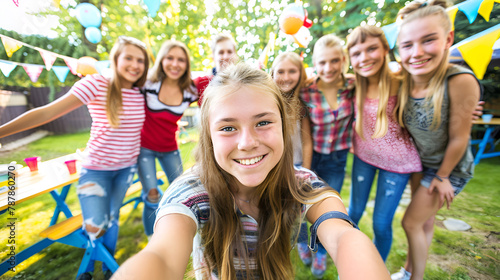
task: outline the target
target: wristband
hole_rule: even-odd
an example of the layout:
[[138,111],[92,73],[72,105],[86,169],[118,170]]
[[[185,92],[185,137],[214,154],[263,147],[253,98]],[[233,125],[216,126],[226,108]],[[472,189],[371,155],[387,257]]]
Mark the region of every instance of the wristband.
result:
[[434,174],[435,179],[436,178],[441,182],[443,182],[444,179],[449,179],[449,177],[442,177],[436,174]]
[[359,230],[359,229],[349,216],[344,213],[337,211],[331,211],[323,214],[316,220],[310,228],[311,234],[310,238],[309,247],[311,251],[316,252],[318,248],[318,244],[320,244],[320,242],[317,236],[317,230],[320,224],[324,221],[328,219],[342,219],[348,222],[355,228]]

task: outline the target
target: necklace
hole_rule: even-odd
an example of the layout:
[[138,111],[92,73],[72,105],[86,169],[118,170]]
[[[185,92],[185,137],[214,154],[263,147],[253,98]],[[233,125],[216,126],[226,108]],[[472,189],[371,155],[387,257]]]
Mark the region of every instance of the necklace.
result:
[[245,200],[235,196],[235,198],[241,201],[248,203],[250,203],[251,200]]

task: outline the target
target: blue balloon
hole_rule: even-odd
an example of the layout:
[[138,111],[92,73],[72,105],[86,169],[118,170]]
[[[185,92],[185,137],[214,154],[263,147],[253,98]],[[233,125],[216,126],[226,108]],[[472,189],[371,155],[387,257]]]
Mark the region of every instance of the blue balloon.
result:
[[89,3],[82,3],[78,5],[77,5],[75,9],[76,11],[76,17],[80,23],[80,24],[86,28],[91,27],[97,27],[97,28],[101,25],[102,19],[101,14],[98,8],[93,5]]
[[148,13],[151,18],[154,18],[157,14],[158,11],[160,7],[160,0],[144,0],[144,2],[148,8]]
[[94,44],[96,44],[101,41],[102,37],[101,32],[98,28],[94,27],[89,27],[85,29],[85,35],[88,41],[89,41]]

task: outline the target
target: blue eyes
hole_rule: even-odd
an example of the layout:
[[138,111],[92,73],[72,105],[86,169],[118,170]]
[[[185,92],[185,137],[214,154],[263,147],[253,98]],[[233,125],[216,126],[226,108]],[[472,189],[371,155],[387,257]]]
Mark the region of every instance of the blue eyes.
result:
[[[221,127],[220,131],[225,132],[232,132],[236,131],[236,128],[231,126]],[[259,121],[256,126],[258,127],[262,127],[270,124],[273,122],[267,121]]]

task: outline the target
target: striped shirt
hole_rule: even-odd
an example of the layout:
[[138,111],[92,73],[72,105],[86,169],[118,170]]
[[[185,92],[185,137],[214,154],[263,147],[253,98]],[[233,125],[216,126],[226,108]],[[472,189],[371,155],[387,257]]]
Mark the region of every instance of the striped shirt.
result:
[[318,153],[325,154],[329,154],[333,152],[351,148],[352,143],[354,114],[354,80],[346,79],[344,87],[338,90],[337,96],[339,105],[337,110],[332,110],[323,94],[318,88],[316,80],[310,85],[302,89],[300,95],[301,100],[305,103],[309,110],[309,115],[311,122],[312,129],[313,149]]
[[[166,191],[159,205],[157,214],[155,224],[164,216],[170,214],[182,214],[191,218],[197,224],[198,233],[194,240],[193,249],[193,267],[195,271],[199,272],[204,265],[203,254],[203,248],[199,233],[203,225],[207,223],[210,213],[210,206],[208,193],[195,171],[191,169],[176,179]],[[249,253],[248,257],[249,269],[253,271],[253,275],[258,275],[257,271],[256,254],[258,235],[258,222],[252,217],[243,213],[237,208],[237,212],[243,227],[243,233],[240,239],[246,241]],[[301,167],[295,167],[295,174],[297,179],[314,188],[320,188],[325,186],[325,183],[318,178],[313,172]],[[245,261],[243,257],[234,256],[233,261],[237,275],[237,279],[246,279],[246,270]],[[329,192],[314,199],[311,203],[317,202],[328,197],[337,197],[340,201],[340,197],[335,194]],[[302,209],[302,219],[312,205],[312,204],[305,204]],[[216,275],[212,272],[212,279],[217,279]],[[202,279],[200,272],[197,279]],[[297,224],[296,232],[300,225]]]
[[77,82],[71,89],[69,93],[74,95],[83,103],[87,105],[92,121],[92,125],[89,139],[86,150],[87,155],[83,162],[82,166],[89,169],[100,170],[116,170],[131,166],[136,163],[140,147],[140,135],[145,117],[144,108],[144,98],[138,88],[130,89],[122,89],[122,112],[119,116],[120,125],[116,128],[112,128],[106,116],[106,101],[108,81],[109,80],[100,75],[91,75]]

